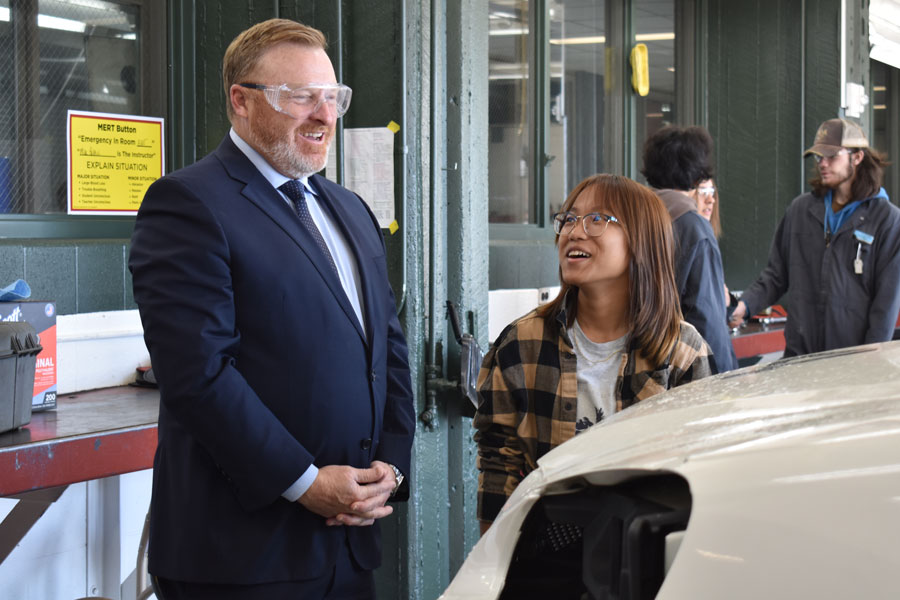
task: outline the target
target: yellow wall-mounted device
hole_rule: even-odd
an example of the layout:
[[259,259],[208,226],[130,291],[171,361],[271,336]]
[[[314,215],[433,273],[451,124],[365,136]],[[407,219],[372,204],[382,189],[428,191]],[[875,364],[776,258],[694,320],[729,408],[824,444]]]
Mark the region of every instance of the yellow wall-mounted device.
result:
[[630,60],[632,71],[632,85],[635,92],[641,96],[647,96],[649,92],[649,69],[648,50],[646,44],[640,43],[634,46],[630,55]]

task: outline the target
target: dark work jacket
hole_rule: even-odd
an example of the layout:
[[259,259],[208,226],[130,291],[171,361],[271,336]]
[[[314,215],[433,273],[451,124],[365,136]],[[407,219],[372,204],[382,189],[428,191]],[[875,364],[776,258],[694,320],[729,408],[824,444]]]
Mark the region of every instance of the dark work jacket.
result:
[[684,319],[695,327],[707,342],[713,353],[714,372],[723,372],[737,368],[737,361],[733,348],[727,323],[724,289],[724,275],[719,247],[711,226],[696,210],[696,202],[685,193],[675,190],[655,190],[665,205],[672,220],[676,247],[675,252],[675,275]]
[[[883,189],[878,196],[865,200],[831,237],[827,244],[824,235],[824,200],[808,193],[794,199],[778,227],[772,242],[767,266],[756,281],[741,295],[750,316],[776,302],[785,292],[789,293],[785,357],[887,340],[892,338],[900,307],[900,209],[892,205]],[[864,271],[857,275],[853,265],[860,243],[853,237],[856,229],[875,237],[870,247],[863,243],[860,255]]]

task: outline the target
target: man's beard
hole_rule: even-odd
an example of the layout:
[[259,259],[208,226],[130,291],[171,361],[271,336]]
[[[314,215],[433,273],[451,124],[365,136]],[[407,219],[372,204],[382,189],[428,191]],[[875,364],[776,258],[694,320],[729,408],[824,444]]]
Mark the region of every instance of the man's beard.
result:
[[853,179],[855,175],[855,165],[851,162],[848,166],[848,170],[847,175],[835,183],[827,186],[829,189],[833,190],[838,188],[844,183]]
[[256,131],[251,128],[251,135],[255,144],[265,152],[270,163],[281,173],[294,179],[298,179],[309,176],[322,170],[327,165],[327,151],[321,155],[308,156],[301,153],[292,145],[290,140],[283,137]]

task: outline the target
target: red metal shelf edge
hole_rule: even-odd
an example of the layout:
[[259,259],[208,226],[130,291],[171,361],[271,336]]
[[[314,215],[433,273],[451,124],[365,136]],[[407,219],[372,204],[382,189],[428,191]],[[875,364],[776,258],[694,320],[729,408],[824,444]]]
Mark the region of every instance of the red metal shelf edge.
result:
[[733,337],[732,342],[737,358],[745,358],[784,350],[785,346],[784,330],[780,328],[767,331],[763,331],[753,334]]
[[43,488],[58,486],[151,468],[157,443],[157,428],[155,424],[123,431],[87,435],[83,437],[52,440],[42,443],[15,448],[0,452],[0,496],[7,496]]

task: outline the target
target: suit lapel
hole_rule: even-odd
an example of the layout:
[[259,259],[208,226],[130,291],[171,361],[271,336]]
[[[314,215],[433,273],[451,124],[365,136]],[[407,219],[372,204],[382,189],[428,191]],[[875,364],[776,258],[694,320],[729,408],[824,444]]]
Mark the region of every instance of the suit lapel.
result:
[[[338,225],[351,248],[355,258],[360,279],[359,283],[364,301],[363,309],[366,323],[366,339],[371,339],[373,320],[373,309],[375,305],[375,300],[371,283],[371,265],[364,259],[372,253],[366,251],[360,244],[360,232],[371,226],[371,222],[357,223],[358,216],[348,210],[344,203],[328,190],[320,175],[314,175],[309,178],[310,185],[315,189],[323,209],[327,210]],[[354,224],[354,229],[350,229],[349,224]]]
[[312,236],[279,193],[226,135],[216,152],[228,173],[236,180],[246,184],[240,192],[295,242],[313,265],[345,314],[353,323],[362,340],[366,342],[367,338],[339,280]]

